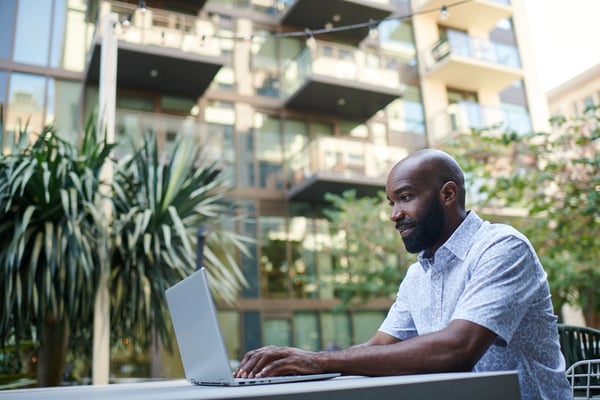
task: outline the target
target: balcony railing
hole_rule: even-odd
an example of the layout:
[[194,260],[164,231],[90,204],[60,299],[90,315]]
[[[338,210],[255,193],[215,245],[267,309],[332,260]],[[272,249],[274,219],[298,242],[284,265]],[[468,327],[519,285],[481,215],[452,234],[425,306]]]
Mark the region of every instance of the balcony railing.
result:
[[430,122],[431,142],[437,143],[453,135],[489,128],[503,131],[506,130],[512,130],[519,134],[524,134],[530,132],[532,128],[529,113],[522,109],[510,109],[508,106],[504,108],[481,106],[483,105],[473,102],[463,101],[448,106],[446,110],[440,112],[433,117]]
[[242,10],[248,10],[271,16],[277,16],[281,15],[288,1],[282,0],[209,0],[207,3],[211,5],[217,5],[231,9]]
[[390,168],[401,159],[407,155],[406,149],[382,144],[377,144],[346,138],[323,136],[314,139],[308,143],[306,147],[294,154],[286,161],[291,175],[287,186],[292,187],[301,183],[305,180],[317,175],[335,177],[351,178],[361,181],[379,181],[383,182]]
[[[279,5],[280,3],[280,8],[281,8],[285,11],[299,1],[303,1],[301,0],[278,0]],[[374,4],[378,4],[383,6],[387,6],[392,2],[389,0],[370,0],[367,2]]]
[[[414,2],[414,10],[418,10],[425,7],[430,5],[432,2],[432,0],[413,0]],[[511,0],[485,0],[494,3],[505,5],[509,5],[511,4]],[[452,10],[449,11],[452,12]]]
[[[101,5],[101,15],[109,13],[116,13],[121,19],[130,17],[131,21],[127,26],[123,26],[118,36],[120,41],[143,45],[154,45],[204,55],[217,57],[221,55],[221,50],[219,42],[215,35],[216,29],[212,22],[207,19],[197,18],[190,15],[150,8],[143,13],[139,12],[135,4],[104,1]],[[98,25],[97,29],[101,33],[102,26]]]
[[116,114],[115,131],[117,146],[114,150],[115,158],[121,158],[131,153],[134,148],[139,148],[144,135],[155,135],[160,153],[162,158],[166,160],[171,156],[177,137],[189,135],[195,138],[195,142],[202,146],[204,159],[210,162],[218,162],[223,169],[232,167],[234,159],[234,149],[232,135],[226,130],[230,127],[206,123],[189,118],[171,116],[140,112],[118,110]]
[[447,37],[441,39],[432,46],[431,50],[425,54],[425,64],[427,68],[431,68],[436,64],[442,62],[449,56],[455,55],[489,63],[516,68],[521,68],[518,50],[515,46],[492,42],[492,41],[472,37],[462,32],[453,31],[448,33]]
[[284,96],[289,96],[296,92],[311,76],[317,75],[345,81],[373,85],[400,90],[402,86],[399,77],[398,69],[385,66],[391,64],[385,60],[395,58],[391,53],[389,57],[372,55],[353,47],[325,42],[315,41],[314,45],[305,47],[295,58],[289,61],[284,68],[283,74],[282,91]]

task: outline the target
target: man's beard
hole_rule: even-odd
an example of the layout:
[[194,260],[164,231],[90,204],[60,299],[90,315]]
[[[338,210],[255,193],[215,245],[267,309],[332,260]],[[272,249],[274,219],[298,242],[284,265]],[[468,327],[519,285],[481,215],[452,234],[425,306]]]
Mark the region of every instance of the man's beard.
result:
[[422,217],[417,220],[411,221],[402,221],[401,225],[411,223],[413,231],[408,235],[402,237],[406,250],[410,253],[417,253],[430,248],[434,245],[441,235],[445,216],[439,200],[437,198],[432,201]]

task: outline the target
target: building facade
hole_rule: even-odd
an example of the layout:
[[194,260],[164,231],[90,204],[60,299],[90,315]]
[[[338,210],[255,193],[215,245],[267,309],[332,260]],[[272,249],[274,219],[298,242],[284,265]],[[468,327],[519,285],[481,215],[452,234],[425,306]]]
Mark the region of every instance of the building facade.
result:
[[548,106],[552,116],[561,115],[570,118],[583,116],[586,108],[600,104],[600,64],[592,67],[584,71],[556,87],[552,89],[547,93]]
[[382,190],[388,169],[397,161],[414,150],[433,146],[458,133],[494,125],[522,132],[547,129],[548,112],[534,72],[523,0],[479,0],[459,1],[423,0],[182,0],[126,1],[82,0],[4,0],[0,2],[0,37],[10,39],[0,41],[0,119],[4,128],[3,147],[26,121],[32,132],[53,121],[62,135],[76,139],[83,121],[98,105],[98,86],[103,73],[101,45],[103,17],[113,12],[121,22],[113,28],[118,40],[117,88],[115,133],[117,140],[154,132],[166,150],[179,134],[195,134],[229,175],[233,198],[249,217],[237,229],[258,240],[242,263],[248,283],[236,305],[219,307],[231,359],[238,359],[244,351],[265,344],[290,345],[316,350],[359,343],[371,337],[392,302],[391,298],[377,299],[341,312],[332,311],[338,301],[333,290],[319,284],[337,268],[336,261],[318,251],[329,235],[328,222],[321,211],[326,204],[325,193],[355,189],[359,195],[373,195]]

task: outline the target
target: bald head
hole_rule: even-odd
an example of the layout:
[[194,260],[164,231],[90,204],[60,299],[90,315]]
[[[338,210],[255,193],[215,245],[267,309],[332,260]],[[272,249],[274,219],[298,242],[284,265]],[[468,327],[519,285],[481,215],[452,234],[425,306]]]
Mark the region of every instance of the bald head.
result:
[[436,190],[448,182],[454,182],[457,187],[457,196],[458,204],[464,211],[465,205],[465,193],[464,174],[461,168],[455,160],[448,154],[442,151],[435,149],[424,149],[413,153],[400,161],[391,170],[388,178],[399,175],[409,176],[416,180],[426,183]]

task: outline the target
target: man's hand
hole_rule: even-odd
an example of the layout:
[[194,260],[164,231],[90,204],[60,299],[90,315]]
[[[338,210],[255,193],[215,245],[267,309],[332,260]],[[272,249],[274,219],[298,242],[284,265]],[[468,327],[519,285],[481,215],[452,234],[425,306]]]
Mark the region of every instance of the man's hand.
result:
[[322,367],[319,361],[319,353],[286,347],[269,346],[250,351],[244,356],[239,366],[233,374],[235,378],[249,378],[273,376],[314,374],[323,372]]

